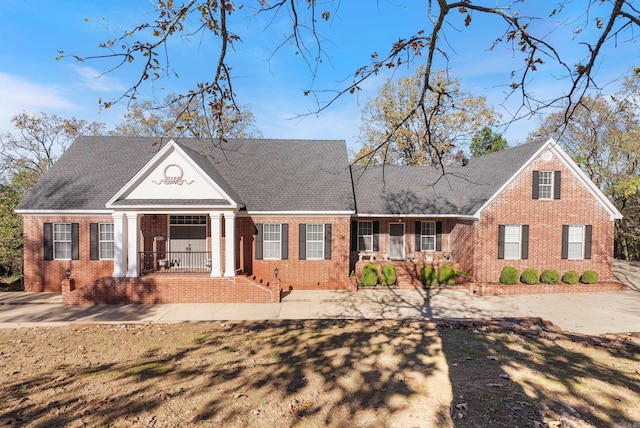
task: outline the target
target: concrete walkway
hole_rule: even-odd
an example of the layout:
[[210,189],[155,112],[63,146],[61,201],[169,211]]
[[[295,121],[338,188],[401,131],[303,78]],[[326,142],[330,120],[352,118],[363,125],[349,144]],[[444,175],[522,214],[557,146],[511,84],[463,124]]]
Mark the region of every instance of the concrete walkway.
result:
[[216,320],[318,319],[380,319],[417,318],[421,319],[523,317],[539,317],[550,321],[565,330],[584,334],[623,333],[640,332],[640,263],[616,261],[614,270],[617,279],[629,286],[628,291],[616,292],[481,297],[460,289],[414,290],[361,290],[357,292],[333,291],[294,291],[283,298],[281,303],[267,304],[176,304],[140,305],[63,306],[60,293],[40,293],[8,292],[0,293],[0,328],[66,325],[72,323],[120,323],[201,321]]

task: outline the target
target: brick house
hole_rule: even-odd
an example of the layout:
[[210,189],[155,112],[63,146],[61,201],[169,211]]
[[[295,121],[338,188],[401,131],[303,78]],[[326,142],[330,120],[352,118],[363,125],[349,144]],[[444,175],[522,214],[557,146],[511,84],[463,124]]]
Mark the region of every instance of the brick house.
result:
[[84,137],[77,139],[39,183],[23,199],[16,210],[24,216],[25,282],[26,291],[62,291],[66,303],[177,302],[278,302],[283,289],[354,289],[353,273],[359,274],[364,263],[396,264],[401,288],[419,286],[417,273],[423,264],[450,264],[471,274],[470,282],[497,281],[503,266],[582,271],[595,269],[603,281],[611,280],[614,221],[622,216],[554,140],[526,144],[446,167],[445,172],[427,167],[386,166],[362,168],[349,165],[344,141],[239,139],[225,142],[222,149],[200,140],[180,139],[162,142],[152,138]]

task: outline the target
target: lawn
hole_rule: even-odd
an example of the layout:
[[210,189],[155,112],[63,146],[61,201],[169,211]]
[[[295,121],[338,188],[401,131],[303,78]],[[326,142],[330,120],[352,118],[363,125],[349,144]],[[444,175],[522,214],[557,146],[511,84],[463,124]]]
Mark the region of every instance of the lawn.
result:
[[63,426],[115,426],[346,427],[485,427],[640,426],[640,356],[638,347],[620,338],[594,340],[556,331],[528,323],[433,323],[418,321],[315,321],[223,322],[136,325],[72,325],[68,327],[7,329],[0,331],[0,425],[36,427]]

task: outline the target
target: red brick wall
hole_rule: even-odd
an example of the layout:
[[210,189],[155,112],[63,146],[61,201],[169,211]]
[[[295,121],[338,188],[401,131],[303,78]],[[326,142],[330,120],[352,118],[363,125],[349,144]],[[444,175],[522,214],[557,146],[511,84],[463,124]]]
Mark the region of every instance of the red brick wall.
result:
[[[349,273],[350,216],[329,216],[325,217],[313,216],[304,217],[284,216],[253,216],[252,218],[246,217],[237,217],[236,232],[242,244],[237,246],[239,267],[246,273],[265,283],[275,281],[274,268],[278,268],[281,285],[283,290],[296,289],[346,289],[350,288]],[[330,260],[299,260],[298,247],[299,223],[332,223],[332,248]],[[255,260],[255,226],[259,223],[288,223],[288,260]]]
[[[568,270],[575,270],[580,274],[586,270],[597,271],[601,281],[608,281],[612,279],[614,224],[609,215],[578,179],[566,168],[555,155],[551,160],[536,159],[482,212],[480,222],[476,223],[473,244],[475,267],[475,280],[493,282],[498,281],[503,267],[508,265],[516,267],[520,272],[529,267],[535,268],[540,272],[545,269],[556,269],[561,275]],[[498,260],[498,227],[502,224],[529,224],[529,256],[527,260]],[[592,258],[588,260],[561,260],[562,238],[562,228],[564,224],[575,225],[592,224]],[[532,174],[533,170],[562,170],[561,200],[532,200]]]
[[470,280],[474,279],[476,274],[474,251],[475,247],[474,242],[475,233],[474,232],[477,222],[472,220],[458,220],[458,222],[454,224],[450,235],[451,247],[451,259],[458,263],[459,269],[463,270],[471,275]]
[[[98,278],[109,276],[113,273],[113,260],[90,260],[90,239],[89,224],[102,222],[107,223],[112,223],[113,219],[110,215],[104,216],[95,215],[91,216],[71,215],[23,215],[24,233],[24,281],[25,291],[61,291],[61,281],[64,277],[64,273],[67,268],[71,269],[71,277],[75,279],[77,284],[82,284],[90,282]],[[43,223],[79,223],[79,260],[44,260]]]

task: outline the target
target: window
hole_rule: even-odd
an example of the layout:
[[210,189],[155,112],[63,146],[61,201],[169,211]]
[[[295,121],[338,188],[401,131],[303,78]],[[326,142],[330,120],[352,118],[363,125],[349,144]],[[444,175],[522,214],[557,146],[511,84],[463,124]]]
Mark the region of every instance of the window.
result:
[[533,171],[532,192],[532,199],[540,199],[549,200],[554,199],[559,200],[561,197],[561,171]]
[[552,199],[553,195],[553,171],[539,171],[539,199]]
[[358,222],[358,251],[373,251],[373,222],[369,221],[364,222]]
[[263,259],[281,259],[281,224],[263,224]]
[[529,227],[529,225],[500,225],[499,228],[498,255],[498,259],[528,259]]
[[421,222],[420,241],[420,251],[436,251],[436,222],[430,221],[432,222]]
[[306,259],[324,259],[324,241],[325,237],[324,232],[324,224],[306,224]]
[[570,225],[568,228],[568,236],[567,259],[583,259],[583,245],[584,237],[583,226]]
[[99,223],[99,259],[114,259],[114,223]]
[[71,223],[54,223],[53,226],[53,258],[56,259],[70,260],[72,257],[72,227]]
[[207,225],[207,215],[171,215],[170,218],[170,225]]
[[505,225],[504,250],[504,259],[520,259],[521,235],[520,225]]

